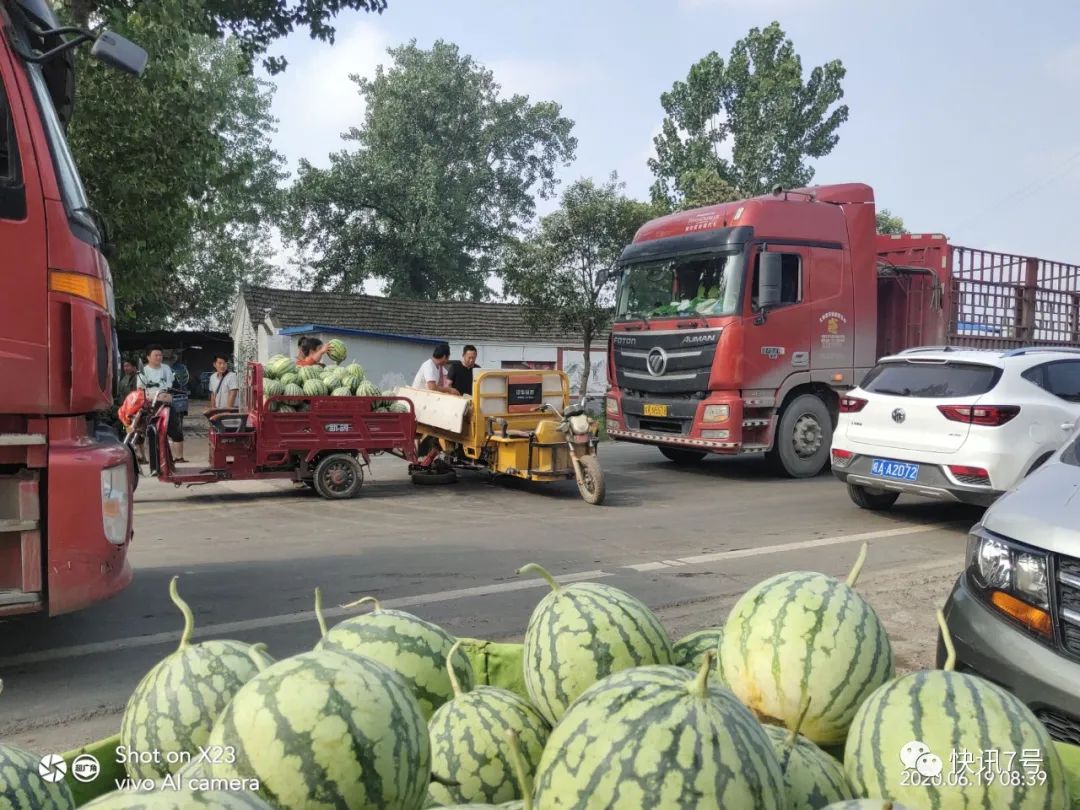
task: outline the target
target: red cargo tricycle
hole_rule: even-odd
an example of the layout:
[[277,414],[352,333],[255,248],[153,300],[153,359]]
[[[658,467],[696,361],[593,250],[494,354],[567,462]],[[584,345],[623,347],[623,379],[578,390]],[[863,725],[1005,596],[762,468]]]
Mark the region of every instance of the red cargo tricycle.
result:
[[[357,496],[363,482],[363,467],[369,465],[371,456],[386,453],[416,464],[416,417],[411,400],[399,397],[272,396],[264,398],[262,365],[248,363],[242,409],[211,409],[204,414],[210,426],[208,467],[190,472],[177,472],[167,437],[171,392],[160,389],[129,394],[120,415],[129,424],[125,443],[130,447],[144,439],[151,475],[177,486],[252,479],[288,479],[309,486],[326,499],[343,499]],[[405,402],[407,411],[378,410],[384,403]],[[275,403],[287,404],[300,410],[275,411]]]

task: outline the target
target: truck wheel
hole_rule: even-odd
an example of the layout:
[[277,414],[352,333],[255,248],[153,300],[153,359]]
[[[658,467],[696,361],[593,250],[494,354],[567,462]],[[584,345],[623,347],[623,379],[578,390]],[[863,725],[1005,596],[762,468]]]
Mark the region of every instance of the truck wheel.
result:
[[705,452],[684,449],[665,446],[659,446],[659,449],[663,456],[678,465],[685,466],[696,464],[702,461],[706,454]]
[[439,471],[437,470],[428,471],[418,470],[410,472],[410,478],[414,484],[422,486],[431,486],[455,483],[458,479],[456,471],[452,469]]
[[335,453],[322,458],[316,466],[313,482],[315,491],[325,499],[346,499],[354,497],[359,491],[363,482],[363,472],[361,466],[354,456],[344,453]]
[[817,395],[805,394],[797,397],[787,405],[781,416],[774,440],[774,448],[767,453],[768,464],[779,472],[793,478],[809,478],[820,474],[828,463],[833,433],[831,416],[825,403]]
[[885,491],[876,493],[865,487],[849,484],[848,489],[849,496],[854,503],[861,508],[873,511],[880,511],[888,509],[895,503],[899,496],[898,492]]
[[579,460],[581,467],[581,479],[577,483],[580,495],[589,504],[598,505],[603,502],[606,492],[604,476],[597,455],[582,456]]

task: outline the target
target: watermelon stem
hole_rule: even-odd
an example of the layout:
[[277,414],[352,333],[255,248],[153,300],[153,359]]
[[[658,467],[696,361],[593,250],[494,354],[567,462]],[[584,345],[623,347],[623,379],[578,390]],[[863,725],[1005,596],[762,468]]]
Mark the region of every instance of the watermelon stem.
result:
[[689,693],[695,697],[704,699],[707,695],[708,681],[715,657],[715,653],[711,650],[707,650],[704,655],[702,664],[695,678],[688,687]]
[[184,626],[180,640],[178,651],[183,649],[189,645],[194,627],[194,617],[189,605],[180,597],[177,586],[178,576],[173,576],[170,582],[169,589],[170,597],[172,601],[181,612],[184,618]]
[[263,671],[266,667],[266,662],[263,656],[266,652],[268,648],[267,644],[260,642],[250,646],[248,653],[249,657],[259,672]]
[[462,640],[457,640],[451,648],[447,656],[447,670],[453,693],[455,697],[459,696],[463,693],[453,665],[453,659],[462,644]]
[[510,756],[514,770],[522,795],[524,810],[532,810],[532,800],[533,788],[520,747],[519,734],[511,727],[505,735],[509,744]]
[[343,608],[353,608],[358,607],[366,602],[370,602],[374,604],[374,612],[379,612],[382,610],[380,602],[376,597],[371,596],[367,596],[350,603],[342,605]]
[[938,623],[946,649],[947,653],[943,668],[944,671],[954,671],[956,655],[954,644],[942,610],[939,608],[936,613]]
[[315,593],[315,611],[320,629],[321,637],[325,637],[328,631],[328,628],[322,608],[322,601],[321,588],[316,586]]
[[536,574],[546,580],[554,591],[558,591],[561,586],[547,570],[538,564],[534,563],[530,563],[518,569],[515,573],[519,576],[531,573]]
[[865,562],[867,555],[869,543],[864,541],[859,554],[847,578],[846,583],[848,586],[854,588]]
[[803,707],[795,726],[790,733],[785,744],[789,748],[793,747],[797,739],[804,722],[809,709],[812,696],[807,696]]

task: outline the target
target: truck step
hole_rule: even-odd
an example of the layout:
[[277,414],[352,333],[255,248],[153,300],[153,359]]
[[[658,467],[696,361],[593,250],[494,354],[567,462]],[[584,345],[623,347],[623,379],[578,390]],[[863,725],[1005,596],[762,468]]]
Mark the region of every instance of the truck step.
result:
[[0,590],[0,607],[5,606],[32,604],[41,602],[41,593],[27,592],[19,590]]
[[741,453],[751,453],[764,452],[770,449],[770,446],[766,444],[743,444],[740,450]]
[[42,445],[46,445],[46,436],[41,434],[0,433],[0,446],[21,446]]
[[39,528],[39,522],[35,520],[23,520],[15,518],[0,518],[0,533],[33,531]]

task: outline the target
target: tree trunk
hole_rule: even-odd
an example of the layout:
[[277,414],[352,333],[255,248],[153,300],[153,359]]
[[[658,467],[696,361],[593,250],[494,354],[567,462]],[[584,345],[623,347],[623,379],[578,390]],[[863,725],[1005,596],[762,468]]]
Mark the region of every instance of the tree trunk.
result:
[[584,331],[583,340],[583,366],[581,380],[581,398],[587,397],[589,380],[591,369],[591,352],[592,332],[591,328]]

